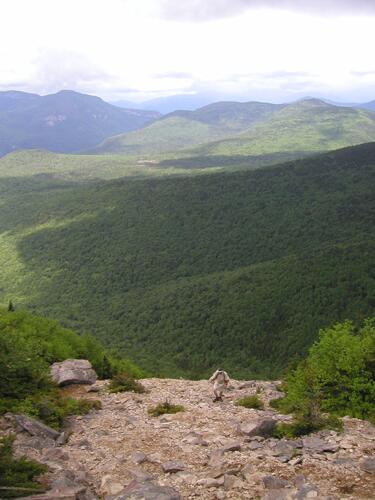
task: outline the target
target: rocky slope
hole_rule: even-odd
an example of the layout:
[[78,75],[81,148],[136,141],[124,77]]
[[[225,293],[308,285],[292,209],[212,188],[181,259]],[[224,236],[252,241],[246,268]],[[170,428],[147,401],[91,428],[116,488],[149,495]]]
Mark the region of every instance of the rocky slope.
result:
[[[88,393],[87,385],[64,389],[71,393],[101,400],[103,409],[84,416],[71,418],[68,431],[70,435],[66,443],[58,446],[58,441],[46,437],[30,436],[28,432],[18,432],[15,446],[17,455],[26,455],[48,464],[51,471],[47,476],[54,492],[35,498],[108,499],[143,498],[171,500],[180,498],[223,499],[355,499],[374,498],[375,486],[375,428],[368,423],[344,417],[344,432],[324,431],[299,440],[278,440],[257,435],[255,424],[269,419],[286,420],[291,418],[278,414],[268,406],[270,400],[280,396],[275,382],[233,382],[223,403],[212,403],[212,389],[208,381],[196,381],[161,379],[147,379],[142,382],[149,392],[141,395],[130,393],[110,394],[105,390],[106,382],[97,382],[98,393]],[[185,406],[184,412],[154,418],[148,415],[147,408],[165,400]],[[247,409],[234,405],[234,400],[257,391],[267,405],[265,411]],[[4,419],[1,432],[9,432],[11,427],[10,419]]]

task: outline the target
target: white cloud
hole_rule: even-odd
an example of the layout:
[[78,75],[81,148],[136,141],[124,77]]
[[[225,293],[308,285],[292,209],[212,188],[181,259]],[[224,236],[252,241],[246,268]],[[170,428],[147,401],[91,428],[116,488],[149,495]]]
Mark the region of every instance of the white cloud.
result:
[[175,19],[181,21],[204,21],[236,16],[251,9],[267,8],[300,12],[314,13],[322,16],[331,15],[339,16],[344,15],[360,15],[368,13],[375,14],[375,2],[372,0],[203,0],[178,1],[174,0],[160,0],[160,15],[168,19]]
[[[172,4],[162,0],[32,0],[2,0],[0,10],[4,23],[0,32],[0,88],[15,88],[44,93],[66,88],[97,94],[109,99],[153,97],[161,95],[199,91],[203,89],[240,98],[261,98],[261,94],[279,100],[293,96],[300,92],[304,94],[324,92],[330,95],[348,95],[349,99],[371,98],[371,86],[375,81],[372,62],[375,43],[374,17],[358,15],[348,16],[349,11],[359,13],[357,9],[374,6],[375,2],[324,1],[332,13],[340,3],[346,16],[336,17],[309,15],[308,10],[323,4],[319,1],[305,2],[304,8],[294,12],[281,9],[248,9],[250,4],[273,6],[279,1],[204,0],[187,2],[174,0]],[[185,17],[191,21],[182,23],[175,19],[179,8],[189,6],[191,14],[198,5],[206,6],[205,22],[193,22],[194,15]],[[217,7],[217,16],[212,16],[212,5]],[[298,2],[287,1],[288,9]],[[160,18],[161,8],[168,18]]]

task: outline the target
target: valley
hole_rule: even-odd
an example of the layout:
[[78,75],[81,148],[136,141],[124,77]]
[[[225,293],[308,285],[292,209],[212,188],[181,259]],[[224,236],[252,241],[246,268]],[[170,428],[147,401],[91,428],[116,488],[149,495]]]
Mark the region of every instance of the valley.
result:
[[374,252],[374,144],[366,144],[320,156],[253,171],[188,177],[135,180],[124,179],[80,184],[63,181],[36,180],[31,177],[28,185],[16,180],[3,178],[0,183],[3,195],[1,224],[2,240],[2,302],[12,299],[19,306],[56,318],[81,332],[90,332],[133,359],[144,368],[157,375],[203,377],[218,363],[227,365],[238,376],[278,377],[291,358],[300,358],[317,336],[319,328],[347,318],[360,320],[372,314],[375,299]]

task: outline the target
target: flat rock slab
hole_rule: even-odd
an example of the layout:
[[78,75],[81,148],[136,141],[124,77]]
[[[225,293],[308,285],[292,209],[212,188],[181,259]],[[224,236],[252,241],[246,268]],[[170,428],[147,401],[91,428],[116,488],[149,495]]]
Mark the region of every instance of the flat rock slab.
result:
[[307,437],[303,439],[303,445],[305,449],[311,452],[316,453],[320,453],[329,452],[333,453],[338,451],[340,448],[338,444],[329,443],[324,440],[317,437],[311,436],[313,437]]
[[55,440],[61,436],[59,432],[38,421],[28,417],[24,415],[14,414],[6,414],[6,418],[14,422],[23,430],[29,433],[30,435],[35,436],[42,438],[49,438]]
[[150,481],[142,482],[132,481],[124,490],[117,495],[109,496],[105,497],[105,500],[124,500],[128,499],[135,500],[182,500],[181,496],[174,488],[159,485]]
[[97,378],[96,374],[92,367],[91,363],[87,360],[77,359],[68,359],[64,361],[52,364],[50,369],[52,378],[60,387],[73,384],[94,384]]

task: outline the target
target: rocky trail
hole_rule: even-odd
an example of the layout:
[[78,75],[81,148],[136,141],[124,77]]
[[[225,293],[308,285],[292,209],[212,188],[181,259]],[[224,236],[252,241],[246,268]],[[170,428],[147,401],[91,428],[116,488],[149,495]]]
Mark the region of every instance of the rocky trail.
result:
[[[30,497],[36,499],[96,499],[117,500],[130,498],[163,500],[184,499],[264,499],[271,500],[294,499],[362,499],[375,498],[375,428],[366,422],[344,417],[344,432],[322,431],[301,439],[282,440],[266,437],[271,420],[288,421],[291,417],[279,414],[268,405],[270,400],[280,396],[276,382],[245,382],[233,381],[222,404],[212,402],[212,386],[206,381],[196,381],[161,379],[146,379],[141,382],[150,391],[144,394],[126,393],[109,394],[106,388],[106,382],[98,381],[95,387],[98,392],[88,392],[88,386],[72,386],[65,390],[76,395],[101,400],[102,408],[87,415],[70,418],[65,436],[45,436],[42,432],[18,431],[15,449],[18,456],[25,455],[45,463],[51,468],[47,476],[52,489],[48,494]],[[148,408],[166,400],[184,406],[185,412],[154,417],[147,413]],[[238,398],[257,393],[264,401],[266,410],[247,409],[233,404]],[[2,420],[2,432],[8,432],[13,424],[10,418]]]

